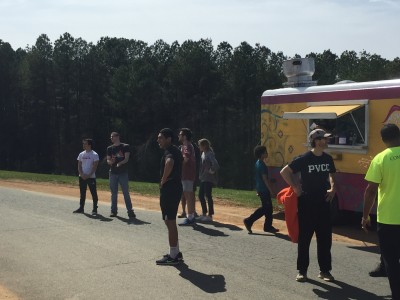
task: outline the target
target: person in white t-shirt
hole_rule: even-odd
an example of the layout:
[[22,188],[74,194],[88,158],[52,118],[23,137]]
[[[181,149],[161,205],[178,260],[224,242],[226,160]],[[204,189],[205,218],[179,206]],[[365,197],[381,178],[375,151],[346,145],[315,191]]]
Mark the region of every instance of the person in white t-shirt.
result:
[[86,197],[87,186],[88,186],[93,200],[93,206],[92,215],[96,215],[98,206],[97,207],[98,199],[96,184],[96,178],[95,174],[99,161],[99,156],[96,152],[92,150],[93,140],[88,138],[82,140],[83,147],[84,151],[79,154],[77,159],[78,163],[79,180],[80,194],[80,207],[72,213],[84,213],[84,208]]

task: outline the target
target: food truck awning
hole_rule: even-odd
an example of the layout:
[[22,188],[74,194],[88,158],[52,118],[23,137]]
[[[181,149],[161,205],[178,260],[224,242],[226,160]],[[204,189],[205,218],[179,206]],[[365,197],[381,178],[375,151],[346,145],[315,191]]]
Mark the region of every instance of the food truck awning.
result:
[[283,119],[335,119],[341,116],[351,112],[363,106],[361,103],[356,105],[342,105],[320,106],[310,106],[298,112],[283,112]]

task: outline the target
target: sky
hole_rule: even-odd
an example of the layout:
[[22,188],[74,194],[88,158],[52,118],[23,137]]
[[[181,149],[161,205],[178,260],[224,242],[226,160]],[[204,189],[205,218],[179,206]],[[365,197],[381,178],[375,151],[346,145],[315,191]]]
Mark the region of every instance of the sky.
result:
[[170,44],[176,40],[181,44],[187,40],[211,39],[215,48],[222,42],[227,42],[234,48],[244,41],[255,47],[257,42],[275,52],[281,52],[290,58],[297,54],[304,56],[312,52],[321,53],[325,50],[329,50],[338,55],[347,50],[359,52],[365,51],[371,54],[377,54],[389,60],[400,57],[400,0],[111,0],[0,0],[0,40],[9,43],[14,50],[34,45],[38,36],[45,33],[53,44],[66,31],[75,38],[81,38],[88,42],[97,43],[103,36],[141,40],[150,45],[160,39]]

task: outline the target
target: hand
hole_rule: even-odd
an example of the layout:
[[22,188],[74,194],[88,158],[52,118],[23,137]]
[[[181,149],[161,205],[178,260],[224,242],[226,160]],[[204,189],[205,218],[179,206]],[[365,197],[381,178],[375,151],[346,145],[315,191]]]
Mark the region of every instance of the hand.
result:
[[302,195],[303,191],[302,192],[302,187],[300,186],[297,186],[293,187],[293,189],[295,193],[298,197]]
[[332,201],[335,196],[336,192],[334,190],[330,189],[331,190],[327,190],[327,194],[325,195],[326,201],[327,202],[332,202]]
[[369,216],[366,218],[362,217],[361,223],[363,231],[364,230],[367,234],[368,232],[368,231],[367,227],[371,225],[370,217]]

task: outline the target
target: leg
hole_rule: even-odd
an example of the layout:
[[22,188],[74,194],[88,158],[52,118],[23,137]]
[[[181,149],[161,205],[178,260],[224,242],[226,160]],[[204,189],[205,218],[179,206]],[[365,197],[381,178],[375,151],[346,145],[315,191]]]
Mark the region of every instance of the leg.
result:
[[206,215],[208,211],[207,210],[206,202],[205,197],[205,182],[201,182],[199,188],[199,192],[198,196],[201,204],[202,210],[202,214],[205,215]]
[[182,195],[181,202],[182,211],[182,215],[185,215],[186,217],[186,203],[187,205],[186,199],[184,195]]
[[129,182],[128,173],[124,173],[119,175],[119,183],[120,183],[124,198],[126,207],[128,214],[130,214],[133,212],[132,208],[132,204],[130,195],[129,190]]
[[211,182],[205,182],[205,193],[207,200],[208,204],[208,208],[209,212],[208,211],[209,216],[213,216],[214,214],[214,207],[212,195],[212,188],[213,186]]
[[400,239],[400,225],[389,225],[378,223],[378,235],[380,244],[381,254],[383,258],[385,264],[390,286],[392,294],[392,298],[395,300],[400,300]]
[[111,213],[117,214],[118,210],[117,204],[118,190],[118,176],[120,175],[110,173],[109,176],[109,182],[111,194]]
[[[247,219],[248,224],[250,224],[250,228],[251,227],[253,223],[262,217],[267,215],[267,200],[265,196],[267,195],[260,193],[258,195],[260,199],[261,203],[262,206],[255,210]],[[264,230],[265,228],[265,223],[264,225]]]
[[318,261],[320,268],[320,272],[327,272],[331,271],[332,267],[331,263],[332,259],[331,257],[332,235],[332,227],[330,219],[329,206],[323,208],[318,210],[318,215],[316,211],[314,213],[316,214],[317,220],[316,228],[315,228],[317,243],[317,251]]
[[301,204],[308,199],[302,199],[303,196],[299,197],[298,214],[299,228],[298,247],[297,268],[301,274],[306,274],[308,269],[309,263],[309,249],[311,241],[314,231],[314,222],[311,215],[310,208],[307,207]]
[[97,189],[96,178],[90,178],[89,180],[88,178],[89,189],[92,196],[93,202],[93,212],[97,212],[98,197],[97,193]]
[[83,180],[80,176],[79,178],[79,182],[80,194],[80,208],[78,208],[83,210],[85,205],[86,195],[88,181],[87,180]]

